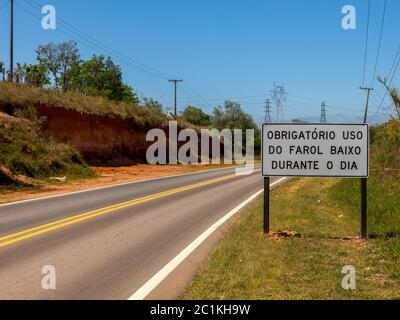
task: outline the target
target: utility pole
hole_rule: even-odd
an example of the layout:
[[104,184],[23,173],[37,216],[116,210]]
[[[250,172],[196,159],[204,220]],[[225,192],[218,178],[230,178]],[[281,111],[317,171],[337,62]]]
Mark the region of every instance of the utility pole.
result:
[[265,114],[265,123],[272,123],[271,118],[271,108],[270,99],[266,99]]
[[[367,178],[362,178],[361,181],[361,238],[363,239],[367,239],[367,209],[368,211],[367,202],[367,190],[368,186],[367,182]],[[365,110],[364,119],[364,123],[366,124],[368,119],[368,115],[369,101],[371,91],[375,89],[368,87],[360,87],[361,90],[366,90],[367,92],[367,97]]]
[[322,102],[321,107],[321,122],[322,124],[326,124],[327,123],[326,114],[326,103],[324,102]]
[[10,58],[9,77],[9,81],[13,81],[13,41],[13,0],[10,0]]
[[169,82],[174,83],[174,112],[175,118],[177,115],[177,85],[179,82],[183,82],[183,79],[170,79]]
[[373,88],[367,87],[360,87],[361,90],[366,90],[367,92],[367,99],[366,103],[364,119],[364,123],[367,123],[368,115],[369,102],[370,96],[370,92],[374,90]]

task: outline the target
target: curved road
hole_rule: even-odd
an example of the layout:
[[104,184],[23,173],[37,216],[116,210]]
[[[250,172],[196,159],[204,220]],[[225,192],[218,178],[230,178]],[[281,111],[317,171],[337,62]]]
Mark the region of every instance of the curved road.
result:
[[[262,189],[262,178],[259,171],[247,176],[237,176],[234,169],[224,169],[132,183],[30,201],[0,205],[0,299],[128,299],[199,236],[234,208]],[[47,265],[56,267],[56,290],[43,290],[42,285],[42,268]],[[208,253],[209,248],[198,247],[200,256],[202,251]],[[159,298],[172,297],[168,293],[155,296]],[[179,279],[180,275],[172,275]],[[192,269],[198,266],[192,265]]]

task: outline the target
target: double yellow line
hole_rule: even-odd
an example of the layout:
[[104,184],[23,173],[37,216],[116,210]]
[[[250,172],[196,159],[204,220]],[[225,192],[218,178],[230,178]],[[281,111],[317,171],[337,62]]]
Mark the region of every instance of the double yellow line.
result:
[[109,213],[115,212],[119,210],[141,204],[189,190],[206,186],[231,179],[238,176],[233,174],[218,178],[217,178],[194,184],[162,192],[112,205],[62,219],[58,220],[19,232],[5,236],[0,238],[0,247],[4,247],[42,234],[87,220]]

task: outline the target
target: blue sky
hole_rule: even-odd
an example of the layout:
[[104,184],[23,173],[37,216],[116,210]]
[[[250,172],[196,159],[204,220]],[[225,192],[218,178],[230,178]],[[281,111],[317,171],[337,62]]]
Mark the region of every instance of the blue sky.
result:
[[[117,58],[115,52],[122,54],[164,73],[185,80],[184,89],[179,91],[179,110],[189,103],[199,105],[208,111],[226,99],[238,100],[246,111],[253,115],[258,124],[264,119],[264,101],[270,93],[274,81],[285,85],[289,97],[285,105],[285,117],[289,120],[295,118],[319,121],[320,103],[326,100],[328,121],[360,121],[366,95],[358,89],[362,81],[368,0],[168,0],[114,0],[32,0],[40,6],[47,4],[54,5],[57,11],[58,25],[56,30],[45,31],[41,27],[41,10],[32,6],[31,0],[15,0],[15,61],[35,62],[35,50],[39,44],[76,38],[83,58],[89,58],[94,52],[113,56],[123,69],[125,81],[135,88],[141,97],[152,97],[159,100],[165,105],[172,106],[173,94],[172,86],[166,79],[138,71],[131,62]],[[389,74],[400,41],[398,26],[400,14],[400,0],[388,0],[388,4],[377,75]],[[372,0],[369,52],[367,63],[367,73],[368,85],[371,80],[377,48],[384,0]],[[0,0],[0,59],[8,63],[8,6],[2,7],[8,1]],[[357,11],[357,30],[344,30],[341,26],[341,10],[344,5],[354,5]],[[87,47],[79,36],[59,23],[62,19],[115,51]],[[374,85],[376,89],[371,100],[371,115],[375,111],[384,92],[381,86],[375,80]],[[398,69],[394,82],[398,87],[400,78]],[[375,119],[384,120],[385,115],[381,114]],[[21,7],[37,16],[37,18],[24,11]],[[391,101],[386,100],[384,107]]]

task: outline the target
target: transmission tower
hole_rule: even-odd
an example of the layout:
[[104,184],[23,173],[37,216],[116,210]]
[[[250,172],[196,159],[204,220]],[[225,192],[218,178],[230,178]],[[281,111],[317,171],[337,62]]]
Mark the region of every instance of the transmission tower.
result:
[[326,124],[327,123],[326,112],[326,103],[324,102],[322,102],[321,107],[321,122],[322,124]]
[[274,86],[272,91],[271,92],[271,96],[275,103],[277,110],[277,122],[284,121],[284,114],[283,103],[286,101],[287,97],[287,93],[283,85],[276,85],[274,82]]
[[271,117],[271,106],[270,99],[268,99],[266,100],[265,113],[265,123],[270,123],[272,122]]

